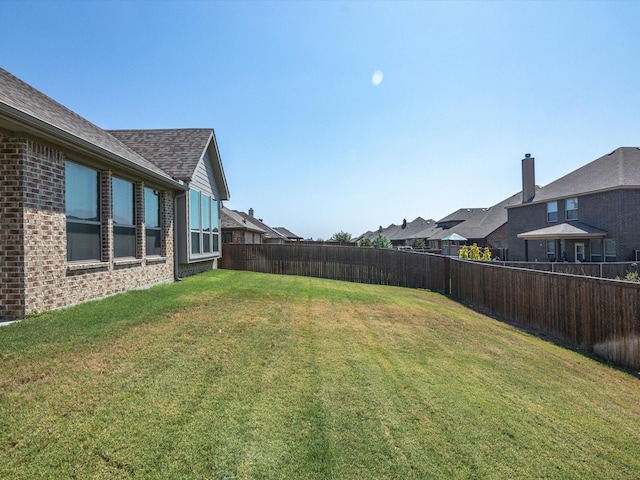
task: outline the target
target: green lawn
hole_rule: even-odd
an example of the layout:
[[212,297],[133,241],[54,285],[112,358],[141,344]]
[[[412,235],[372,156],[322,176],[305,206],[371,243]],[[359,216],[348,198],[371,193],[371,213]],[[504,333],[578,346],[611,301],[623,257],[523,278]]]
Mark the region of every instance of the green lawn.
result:
[[280,479],[541,478],[640,479],[640,379],[466,309],[441,295],[417,290],[346,283],[318,279],[227,271],[215,271],[157,287],[34,317],[0,329],[0,478],[143,478]]

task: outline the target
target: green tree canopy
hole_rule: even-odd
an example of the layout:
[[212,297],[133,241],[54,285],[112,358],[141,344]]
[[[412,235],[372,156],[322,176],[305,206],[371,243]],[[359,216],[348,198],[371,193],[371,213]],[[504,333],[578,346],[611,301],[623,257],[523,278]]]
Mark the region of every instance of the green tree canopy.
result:
[[332,234],[334,235],[330,238],[330,241],[337,242],[341,244],[346,243],[351,243],[352,241],[352,237],[350,233],[341,231],[337,233]]

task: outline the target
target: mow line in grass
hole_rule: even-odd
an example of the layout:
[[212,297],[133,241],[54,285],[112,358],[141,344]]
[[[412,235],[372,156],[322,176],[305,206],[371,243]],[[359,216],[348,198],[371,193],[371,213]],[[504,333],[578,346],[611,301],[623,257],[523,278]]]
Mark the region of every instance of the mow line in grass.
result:
[[158,287],[31,318],[0,330],[0,477],[169,478],[631,478],[639,476],[640,416],[638,380],[634,377],[470,311],[440,295],[426,291],[345,283],[318,279],[219,270]]

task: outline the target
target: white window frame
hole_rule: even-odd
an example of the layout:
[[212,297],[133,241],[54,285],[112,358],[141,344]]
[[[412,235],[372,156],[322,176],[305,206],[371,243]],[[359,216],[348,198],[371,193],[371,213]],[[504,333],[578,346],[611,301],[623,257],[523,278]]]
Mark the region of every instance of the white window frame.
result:
[[579,208],[578,197],[573,197],[575,198],[570,198],[565,200],[565,216],[566,220],[578,220],[578,206]]

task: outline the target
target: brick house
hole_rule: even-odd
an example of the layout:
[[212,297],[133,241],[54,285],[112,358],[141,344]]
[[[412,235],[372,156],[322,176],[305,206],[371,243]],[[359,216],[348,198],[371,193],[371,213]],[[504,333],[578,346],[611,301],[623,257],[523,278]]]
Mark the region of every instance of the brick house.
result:
[[243,216],[238,212],[222,206],[221,214],[222,244],[258,244],[262,243],[263,235],[267,232]]
[[520,204],[508,206],[509,250],[509,259],[519,261],[636,261],[636,251],[640,249],[640,218],[636,209],[640,202],[640,149],[633,147],[621,147],[543,187],[536,188],[534,158],[527,154],[522,161],[523,183],[523,198]]
[[[177,177],[106,132],[4,70],[0,70],[0,320],[10,320],[36,313],[159,283],[172,281],[176,276],[214,267],[221,250],[190,254],[195,239],[202,244],[207,238],[213,251],[213,224],[218,225],[218,202],[229,197],[212,130],[208,130],[210,138],[193,172],[207,171],[212,176],[188,181]],[[186,197],[196,199],[196,191],[200,202],[197,208]]]

